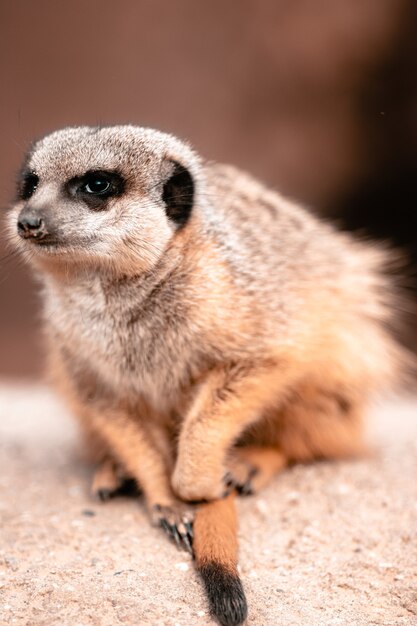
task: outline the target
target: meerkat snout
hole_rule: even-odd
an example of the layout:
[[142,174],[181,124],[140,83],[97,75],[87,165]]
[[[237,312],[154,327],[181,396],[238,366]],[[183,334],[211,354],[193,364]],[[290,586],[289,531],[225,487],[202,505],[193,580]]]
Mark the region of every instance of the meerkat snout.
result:
[[27,239],[31,238],[40,239],[46,236],[48,232],[45,226],[45,222],[43,218],[25,209],[20,213],[17,224],[18,233],[22,238]]

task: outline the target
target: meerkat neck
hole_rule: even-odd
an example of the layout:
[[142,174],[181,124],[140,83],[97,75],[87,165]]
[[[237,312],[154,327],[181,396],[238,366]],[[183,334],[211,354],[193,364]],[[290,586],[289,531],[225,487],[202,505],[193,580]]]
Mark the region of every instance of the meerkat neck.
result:
[[48,271],[44,277],[48,287],[56,292],[66,292],[75,288],[89,290],[92,285],[99,286],[105,294],[110,295],[122,292],[127,295],[130,291],[134,290],[136,303],[141,300],[145,301],[152,292],[171,278],[175,281],[175,276],[180,273],[190,254],[190,247],[188,243],[190,239],[191,233],[180,233],[178,237],[174,238],[156,264],[150,270],[144,271],[139,269],[136,273],[132,270],[128,273],[117,271],[117,267],[97,266],[88,266],[65,264],[52,264],[48,266]]

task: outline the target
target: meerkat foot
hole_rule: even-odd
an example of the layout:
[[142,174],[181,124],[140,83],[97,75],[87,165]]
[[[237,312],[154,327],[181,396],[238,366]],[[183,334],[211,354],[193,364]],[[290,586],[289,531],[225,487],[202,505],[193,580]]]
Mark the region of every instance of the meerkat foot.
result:
[[117,495],[138,493],[138,488],[134,479],[123,474],[120,469],[114,461],[110,459],[105,459],[97,469],[94,475],[91,488],[91,492],[93,496],[105,502]]
[[275,474],[285,467],[287,460],[279,449],[248,446],[249,447],[236,448],[230,453],[227,464],[227,469],[224,480],[227,493],[234,489],[241,495],[251,495],[259,491],[268,484]]
[[242,495],[252,495],[255,491],[253,483],[255,477],[259,470],[258,468],[238,457],[236,457],[227,464],[228,468],[224,476],[225,492],[226,497],[231,491],[235,490]]
[[151,513],[151,517],[153,525],[161,527],[171,540],[176,543],[177,547],[185,550],[192,554],[194,512],[190,507],[186,507],[180,503],[169,505],[161,505],[157,504],[152,507]]

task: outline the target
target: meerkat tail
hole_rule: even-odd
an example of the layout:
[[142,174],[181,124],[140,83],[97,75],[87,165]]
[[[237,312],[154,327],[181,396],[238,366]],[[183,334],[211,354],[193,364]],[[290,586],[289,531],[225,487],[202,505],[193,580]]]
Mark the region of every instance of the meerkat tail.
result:
[[211,502],[203,505],[198,509],[194,523],[194,534],[193,545],[196,567],[203,581],[208,596],[211,612],[223,626],[237,626],[243,623],[247,616],[247,605],[244,590],[237,569],[238,544],[237,539],[237,519],[235,505],[235,494],[233,493],[224,499]]

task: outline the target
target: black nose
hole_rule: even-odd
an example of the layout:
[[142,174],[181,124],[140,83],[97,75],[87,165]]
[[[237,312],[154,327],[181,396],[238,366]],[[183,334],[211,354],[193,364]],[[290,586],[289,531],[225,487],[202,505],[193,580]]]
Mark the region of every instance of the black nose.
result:
[[17,224],[18,228],[19,235],[25,238],[39,238],[43,237],[46,233],[45,225],[43,219],[38,216],[29,214],[25,216],[21,216]]

